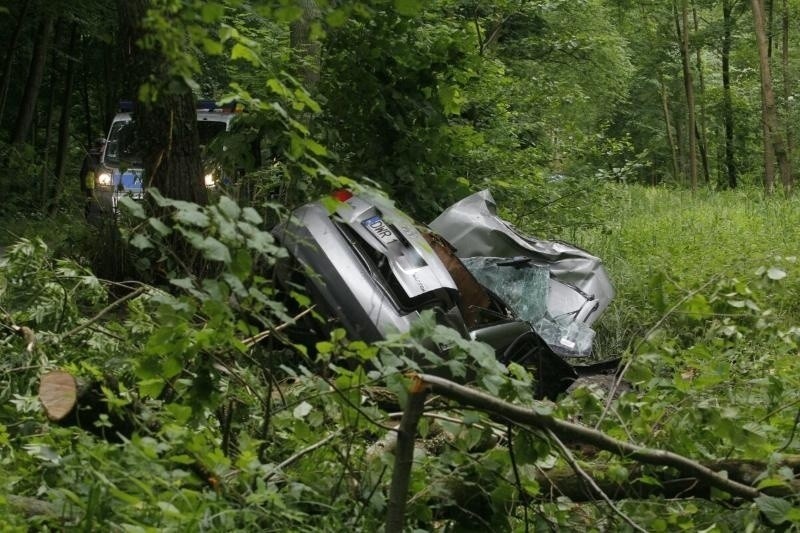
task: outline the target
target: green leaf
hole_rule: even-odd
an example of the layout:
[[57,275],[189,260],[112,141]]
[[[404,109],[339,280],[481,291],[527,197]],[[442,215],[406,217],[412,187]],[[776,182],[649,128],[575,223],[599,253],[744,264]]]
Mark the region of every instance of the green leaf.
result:
[[153,248],[153,245],[149,239],[143,234],[138,233],[130,240],[130,244],[136,248],[142,250],[149,248]]
[[775,525],[779,525],[786,521],[792,506],[790,502],[781,498],[774,497],[766,495],[761,495],[754,500],[758,508],[771,523]]
[[196,226],[202,228],[208,227],[210,220],[208,216],[203,212],[199,210],[199,207],[194,204],[188,204],[194,207],[184,208],[179,208],[175,215],[174,214],[175,219],[183,224]]
[[330,353],[334,350],[334,346],[331,342],[327,341],[316,342],[316,347],[317,351],[321,354],[326,354]]
[[201,42],[204,50],[207,54],[212,55],[219,55],[223,53],[224,48],[222,43],[218,41],[208,38],[203,38]]
[[220,210],[227,218],[231,220],[236,220],[240,216],[241,210],[237,203],[228,196],[222,196],[219,201],[218,205]]
[[204,22],[209,23],[214,22],[218,20],[223,17],[224,13],[224,6],[220,4],[216,3],[204,3],[201,10],[201,16]]
[[141,203],[135,200],[129,196],[123,196],[119,198],[119,203],[127,210],[129,214],[137,218],[142,219],[146,219],[146,214],[144,209]]
[[138,385],[139,389],[139,394],[142,396],[148,396],[154,398],[158,397],[161,393],[165,385],[165,382],[163,378],[158,377],[140,381]]
[[293,417],[300,419],[306,417],[310,413],[312,409],[312,405],[307,402],[303,401],[294,408],[293,413]]
[[321,156],[327,154],[327,150],[325,147],[309,138],[306,138],[304,142],[306,146],[310,151],[316,155]]
[[240,43],[236,43],[231,49],[231,60],[242,59],[250,63],[255,66],[261,66],[261,61],[257,53],[250,48]]
[[252,224],[257,225],[261,224],[264,221],[257,211],[251,207],[245,207],[242,211],[242,219]]
[[347,15],[343,9],[335,9],[326,15],[326,21],[328,25],[334,28],[339,27],[344,25],[347,20]]
[[173,230],[165,224],[160,220],[156,218],[150,218],[147,223],[158,233],[163,236],[169,235]]
[[400,15],[409,16],[414,16],[418,14],[422,7],[422,0],[395,0],[394,4],[397,11]]
[[786,272],[776,267],[772,267],[767,270],[767,277],[772,280],[777,281],[783,279],[787,276]]
[[695,320],[700,320],[709,317],[713,311],[705,296],[701,294],[696,294],[684,303],[683,308],[684,312],[691,318]]
[[230,263],[231,259],[230,253],[228,247],[218,240],[212,237],[206,237],[202,242],[200,249],[207,260],[220,261],[226,263]]

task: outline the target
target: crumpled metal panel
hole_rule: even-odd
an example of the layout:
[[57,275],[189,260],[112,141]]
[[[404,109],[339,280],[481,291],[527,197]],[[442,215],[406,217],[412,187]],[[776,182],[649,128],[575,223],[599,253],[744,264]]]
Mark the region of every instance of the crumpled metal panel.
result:
[[447,209],[429,225],[431,229],[444,237],[456,248],[458,257],[470,257],[481,256],[514,258],[522,256],[531,258],[535,262],[548,264],[552,276],[548,296],[548,311],[553,318],[571,316],[575,320],[591,325],[609,305],[614,296],[614,290],[610,279],[600,259],[579,248],[562,242],[541,240],[521,234],[509,223],[497,216],[495,202],[489,190],[484,190],[463,199]]

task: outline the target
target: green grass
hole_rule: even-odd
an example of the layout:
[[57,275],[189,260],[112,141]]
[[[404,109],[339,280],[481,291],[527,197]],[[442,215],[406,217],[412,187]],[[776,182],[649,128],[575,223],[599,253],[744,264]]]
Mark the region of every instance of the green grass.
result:
[[800,267],[790,257],[800,255],[800,199],[766,198],[758,189],[716,192],[700,191],[693,195],[688,191],[632,186],[618,188],[605,209],[603,228],[576,232],[573,241],[603,259],[615,284],[617,296],[599,328],[605,349],[618,351],[635,341],[660,318],[663,311],[655,302],[654,280],[661,274],[675,294],[682,294],[700,287],[714,277],[735,278],[750,283],[760,279],[756,272],[761,267],[778,267],[790,274],[769,291],[769,304],[787,318],[800,309]]

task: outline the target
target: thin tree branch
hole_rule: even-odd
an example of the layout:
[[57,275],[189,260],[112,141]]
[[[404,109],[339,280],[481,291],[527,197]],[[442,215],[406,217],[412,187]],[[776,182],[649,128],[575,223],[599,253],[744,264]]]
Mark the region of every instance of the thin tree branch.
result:
[[298,460],[304,456],[320,448],[332,440],[340,434],[343,430],[339,430],[330,434],[326,437],[315,443],[297,452],[274,467],[265,477],[265,481],[269,480],[274,475],[280,471]]
[[414,442],[417,431],[417,426],[424,407],[427,392],[424,386],[415,378],[413,382],[413,389],[409,391],[408,402],[398,429],[394,468],[391,481],[385,529],[386,533],[403,532],[405,513],[414,449]]
[[626,363],[622,370],[618,374],[611,388],[608,393],[606,404],[604,409],[595,425],[596,430],[604,419],[614,399],[616,392],[624,379],[625,375],[629,369],[635,358],[635,355],[639,347],[654,332],[682,305],[691,298],[715,281],[720,276],[714,275],[705,283],[700,287],[690,292],[674,305],[651,327],[643,337],[635,346],[633,350],[633,354]]
[[317,306],[313,305],[294,316],[291,322],[287,322],[269,330],[261,332],[242,341],[245,346],[251,347],[262,340],[268,337],[273,333],[281,331],[312,311]]
[[523,508],[525,529],[525,533],[529,533],[528,506],[528,500],[526,491],[523,488],[517,464],[513,446],[513,438],[511,425],[506,425],[508,447],[508,451],[514,476],[515,482]]
[[112,310],[126,301],[131,299],[145,292],[146,287],[140,287],[134,291],[120,298],[107,306],[91,319],[77,326],[71,330],[65,333],[61,336],[61,340],[79,332],[95,323]]
[[589,486],[593,491],[601,497],[612,510],[617,515],[635,530],[642,533],[646,533],[646,531],[618,508],[609,497],[597,484],[592,477],[587,474],[580,466],[575,459],[568,448],[564,444],[555,434],[551,429],[546,429],[547,433],[551,440],[556,446],[562,456],[569,465]]

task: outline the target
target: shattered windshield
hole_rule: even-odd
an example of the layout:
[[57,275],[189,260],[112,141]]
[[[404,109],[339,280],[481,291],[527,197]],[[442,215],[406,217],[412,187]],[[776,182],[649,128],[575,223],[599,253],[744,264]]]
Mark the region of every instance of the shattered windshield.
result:
[[549,283],[549,268],[532,262],[527,258],[518,259],[493,257],[468,257],[461,259],[465,266],[480,283],[500,297],[519,317],[528,322],[536,322],[543,318],[547,310],[547,302]]

